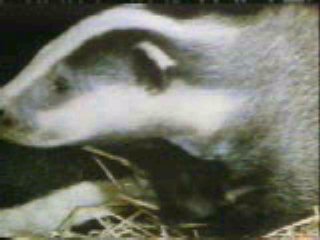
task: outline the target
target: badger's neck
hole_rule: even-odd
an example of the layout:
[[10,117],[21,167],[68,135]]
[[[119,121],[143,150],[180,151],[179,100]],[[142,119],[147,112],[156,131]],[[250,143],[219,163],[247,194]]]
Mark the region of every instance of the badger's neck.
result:
[[158,125],[175,135],[184,134],[188,134],[200,136],[207,136],[212,134],[230,122],[231,118],[238,113],[243,103],[244,97],[232,91],[201,88],[194,86],[189,86],[178,82],[164,93],[154,97],[152,109],[151,110],[152,116],[156,116]]

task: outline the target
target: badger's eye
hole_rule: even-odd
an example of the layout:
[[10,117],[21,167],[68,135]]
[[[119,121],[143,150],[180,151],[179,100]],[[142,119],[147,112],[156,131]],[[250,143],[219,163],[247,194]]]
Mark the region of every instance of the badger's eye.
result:
[[56,79],[53,83],[53,87],[52,85],[53,91],[55,91],[57,93],[61,94],[67,92],[70,88],[70,87],[66,79],[62,78],[60,78]]

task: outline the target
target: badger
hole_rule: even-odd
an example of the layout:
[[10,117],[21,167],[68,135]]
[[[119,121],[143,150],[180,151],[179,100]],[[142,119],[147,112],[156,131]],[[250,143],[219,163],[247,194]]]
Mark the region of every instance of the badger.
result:
[[[193,12],[187,7],[170,6],[170,10],[160,6],[126,4],[103,11],[81,21],[44,46],[21,72],[0,90],[0,138],[17,144],[31,147],[44,148],[91,144],[104,144],[125,147],[122,152],[130,156],[131,146],[150,152],[146,161],[135,160],[139,166],[149,171],[163,210],[175,208],[179,219],[210,219],[217,227],[216,231],[227,238],[232,239],[273,228],[304,216],[317,201],[318,185],[318,11],[314,6],[298,5],[268,6],[256,14],[241,16],[216,12],[214,6],[200,6]],[[170,174],[173,185],[161,179],[165,171],[156,171],[161,163]],[[5,214],[0,213],[0,222],[5,218]],[[192,14],[178,14],[185,11]],[[180,167],[174,168],[175,161]]]

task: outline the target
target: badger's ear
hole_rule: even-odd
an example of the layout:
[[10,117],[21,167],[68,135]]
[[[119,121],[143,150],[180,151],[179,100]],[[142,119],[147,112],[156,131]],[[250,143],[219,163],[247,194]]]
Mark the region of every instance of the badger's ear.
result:
[[161,91],[165,89],[169,85],[172,80],[178,73],[178,64],[176,60],[166,51],[156,44],[150,41],[141,41],[134,45],[132,51],[132,64],[138,83],[144,85],[148,89],[155,91]]

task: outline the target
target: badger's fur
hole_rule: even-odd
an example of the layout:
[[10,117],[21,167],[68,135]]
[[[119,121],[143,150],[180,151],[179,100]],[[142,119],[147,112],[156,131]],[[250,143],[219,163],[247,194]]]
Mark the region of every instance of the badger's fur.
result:
[[[293,5],[278,7],[269,7],[256,16],[230,17],[207,11],[191,18],[176,18],[159,13],[143,5],[124,5],[100,13],[82,21],[45,46],[19,75],[1,90],[1,137],[23,145],[46,147],[100,142],[110,144],[140,141],[147,143],[149,138],[153,149],[160,149],[157,141],[181,151],[181,155],[168,154],[172,158],[187,158],[195,166],[178,168],[187,173],[187,180],[177,173],[177,195],[186,189],[196,171],[213,165],[211,175],[215,190],[219,188],[219,195],[209,187],[200,190],[203,180],[198,178],[195,190],[186,190],[187,194],[173,205],[197,218],[212,217],[213,221],[224,225],[218,230],[221,234],[239,236],[276,226],[304,215],[315,202],[318,191],[318,39],[318,11],[311,6]],[[155,176],[159,173],[153,169],[151,158],[148,164],[136,160],[138,165],[151,171],[151,179],[157,187]],[[216,166],[223,166],[220,170],[226,173],[224,181],[219,182]],[[160,197],[166,183],[157,188]],[[197,161],[207,161],[197,165]],[[170,169],[170,162],[165,164]]]

